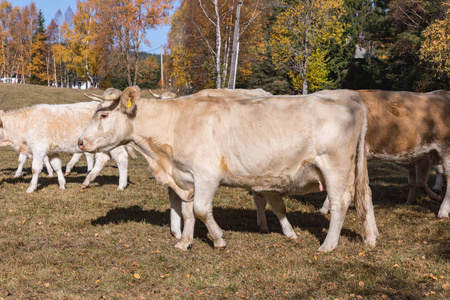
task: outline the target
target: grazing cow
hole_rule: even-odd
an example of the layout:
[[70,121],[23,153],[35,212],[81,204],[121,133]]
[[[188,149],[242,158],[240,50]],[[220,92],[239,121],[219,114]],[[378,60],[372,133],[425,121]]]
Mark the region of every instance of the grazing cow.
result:
[[[368,111],[368,128],[366,136],[366,148],[368,155],[368,159],[377,159],[406,165],[409,172],[409,180],[410,190],[407,202],[409,204],[415,201],[415,191],[411,187],[419,186],[423,188],[432,199],[440,199],[440,197],[430,190],[426,184],[430,163],[437,156],[442,162],[443,172],[447,181],[447,188],[445,196],[437,216],[441,218],[448,218],[450,211],[450,187],[449,183],[450,175],[450,92],[438,91],[427,93],[401,92],[393,92],[378,90],[361,90],[360,93]],[[321,210],[324,214],[328,211],[329,205],[326,200]]]
[[222,237],[222,232],[212,216],[212,200],[218,185],[240,186],[265,194],[275,212],[282,202],[281,195],[295,193],[300,190],[326,186],[331,204],[331,217],[330,226],[326,239],[318,250],[325,252],[333,250],[337,245],[347,209],[353,197],[355,199],[358,219],[366,244],[375,246],[377,231],[368,183],[367,168],[364,153],[364,136],[366,128],[365,106],[355,101],[359,94],[351,91],[340,91],[342,98],[338,100],[325,100],[316,96],[282,96],[252,98],[238,101],[226,99],[209,99],[199,96],[190,96],[168,101],[140,99],[139,87],[129,87],[114,101],[103,101],[79,140],[79,147],[84,151],[108,151],[118,146],[130,143],[151,158],[157,168],[150,167],[156,179],[169,186],[183,199],[182,210],[185,223],[181,239],[175,247],[185,250],[192,244],[195,219],[194,212],[206,225],[216,248],[223,248],[226,244]]
[[[77,145],[77,139],[89,122],[98,105],[96,102],[80,102],[82,103],[53,105],[42,104],[5,113],[0,116],[0,140],[4,142],[0,145],[10,145],[17,151],[31,154],[33,158],[32,167],[32,179],[26,192],[30,193],[36,190],[39,176],[43,166],[44,158],[48,156],[53,167],[58,176],[58,181],[61,189],[65,189],[65,179],[61,167],[61,163],[58,152],[77,153],[81,152]],[[123,146],[108,153],[102,152],[96,153],[96,162],[91,172],[87,176],[81,187],[85,188],[96,178],[111,156],[117,162],[119,170],[119,190],[123,190],[127,184],[127,174],[128,154]]]

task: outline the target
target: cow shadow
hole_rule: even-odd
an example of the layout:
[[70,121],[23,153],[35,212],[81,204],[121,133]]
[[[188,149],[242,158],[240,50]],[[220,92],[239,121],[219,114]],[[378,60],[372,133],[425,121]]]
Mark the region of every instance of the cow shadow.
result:
[[[31,180],[31,168],[23,169],[22,175],[18,177],[13,177],[16,169],[8,168],[10,169],[4,169],[3,173],[12,176],[7,178],[3,178],[0,182],[0,184],[6,183],[10,184],[25,183],[29,183]],[[66,181],[66,184],[78,184],[81,186],[86,178],[87,174],[85,168],[79,167],[79,169],[72,169],[70,175],[64,177]],[[103,175],[99,174],[90,185],[91,187],[96,185],[100,187],[107,185],[118,185],[119,181],[119,175]],[[58,185],[58,179],[56,173],[53,173],[53,177],[49,177],[45,171],[40,173],[38,181],[38,185],[37,190],[43,189],[53,185]],[[128,185],[133,184],[131,181],[128,181]]]
[[[110,210],[104,215],[90,221],[91,225],[96,226],[101,226],[111,224],[118,224],[131,222],[146,223],[161,227],[170,225],[170,209],[163,212],[154,210],[145,210],[139,206],[135,205],[128,207],[118,207]],[[214,217],[220,228],[226,231],[230,231],[246,233],[256,233],[265,234],[260,231],[257,225],[256,216],[256,211],[249,209],[236,209],[230,208],[214,207],[213,211]],[[327,231],[324,228],[328,229],[329,223],[328,218],[318,213],[314,213],[298,211],[288,212],[288,218],[294,228],[298,228],[307,231],[316,237],[322,244],[325,239]],[[282,229],[276,216],[272,211],[268,210],[266,212],[269,230],[270,233],[278,233],[283,235]],[[195,225],[195,237],[200,239],[213,246],[212,241],[207,237],[208,233],[207,229],[203,222],[197,219]],[[356,232],[343,228],[340,234],[353,241],[361,241],[360,235]]]

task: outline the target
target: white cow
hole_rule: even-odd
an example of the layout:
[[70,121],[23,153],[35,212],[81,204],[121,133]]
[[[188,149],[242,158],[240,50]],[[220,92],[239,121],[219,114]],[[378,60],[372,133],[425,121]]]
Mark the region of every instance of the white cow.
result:
[[[275,212],[285,207],[280,196],[304,190],[314,190],[326,185],[331,204],[331,216],[330,227],[326,238],[319,250],[325,252],[333,250],[337,245],[347,209],[352,199],[356,202],[358,222],[361,226],[366,245],[375,246],[377,231],[371,198],[364,152],[364,138],[366,127],[365,106],[356,102],[359,94],[349,91],[338,91],[343,98],[336,100],[325,100],[314,95],[289,97],[285,96],[262,97],[239,101],[223,99],[209,99],[199,96],[184,97],[176,100],[161,101],[140,99],[139,88],[130,86],[115,101],[103,101],[79,141],[79,147],[85,151],[108,151],[118,146],[130,143],[147,156],[156,179],[169,186],[183,199],[182,210],[185,223],[181,239],[175,247],[185,250],[192,244],[195,219],[194,212],[206,225],[217,249],[226,246],[222,232],[212,216],[212,200],[218,185],[240,186],[264,193]],[[285,233],[294,231],[287,221],[283,229]]]
[[[9,145],[21,153],[31,154],[33,158],[32,167],[32,179],[26,192],[30,193],[36,190],[39,174],[43,168],[44,158],[48,156],[53,167],[58,176],[58,181],[61,189],[65,188],[66,181],[62,172],[61,163],[58,153],[62,152],[73,153],[82,153],[77,146],[78,137],[89,122],[98,105],[96,102],[80,102],[82,103],[53,105],[43,104],[4,113],[0,115],[0,145]],[[119,190],[123,190],[127,184],[127,176],[128,154],[124,147],[119,147],[109,152],[102,152],[96,153],[96,161],[92,170],[88,175],[83,183],[83,188],[87,187],[96,178],[111,156],[117,162],[119,170]]]

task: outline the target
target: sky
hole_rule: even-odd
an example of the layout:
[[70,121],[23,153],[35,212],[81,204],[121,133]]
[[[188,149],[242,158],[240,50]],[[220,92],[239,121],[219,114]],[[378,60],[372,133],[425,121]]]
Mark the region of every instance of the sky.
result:
[[[22,7],[31,4],[32,2],[36,3],[37,9],[42,11],[44,15],[45,19],[45,25],[46,27],[55,16],[57,11],[60,10],[64,14],[68,7],[70,6],[74,13],[76,12],[76,0],[35,0],[33,1],[29,0],[7,0],[11,3],[13,7],[16,6]],[[141,48],[142,51],[154,53],[160,53],[159,46],[167,44],[167,36],[170,28],[167,24],[167,26],[162,26],[148,32],[147,36],[150,41],[151,45],[149,48],[147,45],[142,45]]]

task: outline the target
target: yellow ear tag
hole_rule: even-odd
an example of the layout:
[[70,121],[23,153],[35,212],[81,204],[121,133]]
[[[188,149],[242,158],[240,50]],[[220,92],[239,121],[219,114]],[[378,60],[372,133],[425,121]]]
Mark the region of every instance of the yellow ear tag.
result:
[[131,97],[129,97],[127,103],[126,108],[130,108],[132,104],[131,99]]

